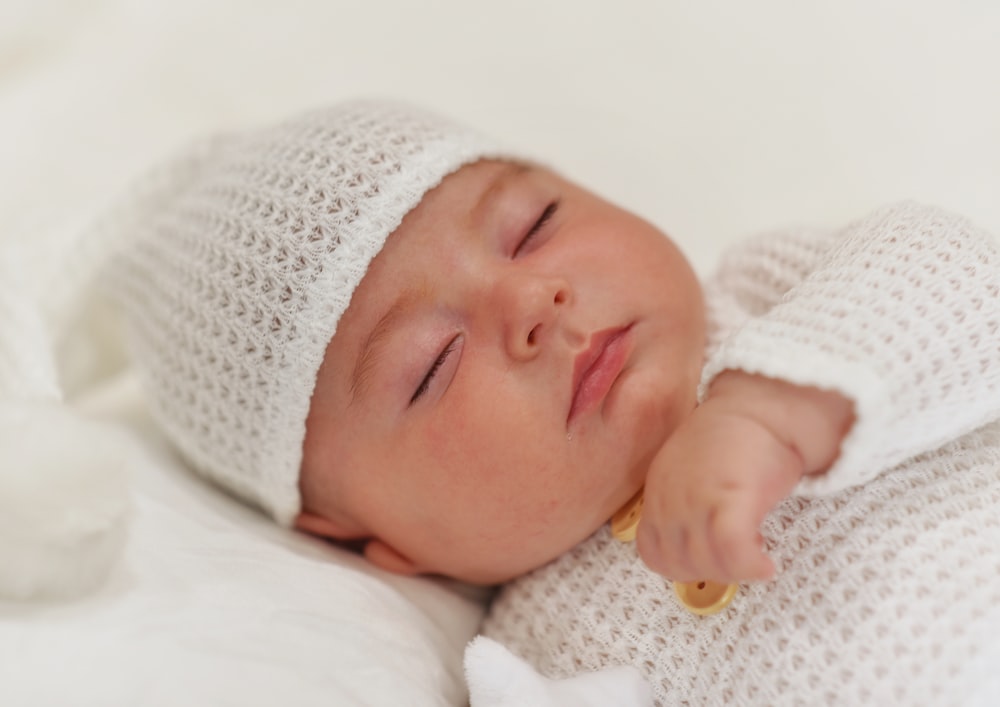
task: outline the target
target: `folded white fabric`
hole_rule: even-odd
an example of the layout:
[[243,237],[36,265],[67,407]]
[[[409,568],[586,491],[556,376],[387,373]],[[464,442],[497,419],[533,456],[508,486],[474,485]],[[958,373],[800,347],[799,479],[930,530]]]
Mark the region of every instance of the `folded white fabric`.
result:
[[0,598],[18,599],[76,596],[97,586],[113,565],[124,543],[128,503],[126,466],[131,447],[127,435],[110,425],[87,419],[62,402],[50,332],[17,250],[10,246],[0,249]]
[[114,706],[170,707],[196,705],[328,707],[338,705],[453,707],[469,704],[462,674],[461,655],[482,617],[481,594],[434,579],[387,575],[348,550],[281,528],[200,478],[183,463],[152,419],[135,373],[129,371],[87,391],[74,406],[126,433],[136,452],[129,462],[129,507],[127,543],[105,582],[77,601],[0,603],[0,705],[99,707]]
[[583,673],[559,680],[547,679],[536,672],[529,664],[515,656],[500,644],[483,636],[478,636],[467,646],[465,654],[465,668],[471,707],[564,707],[569,704],[578,707],[605,707],[612,704],[621,707],[652,707],[654,703],[650,687],[636,669],[630,666],[613,667],[594,672]]
[[0,401],[0,597],[12,599],[75,597],[96,587],[114,564],[124,544],[128,505],[127,462],[130,439],[111,425],[88,420],[59,402],[21,399]]

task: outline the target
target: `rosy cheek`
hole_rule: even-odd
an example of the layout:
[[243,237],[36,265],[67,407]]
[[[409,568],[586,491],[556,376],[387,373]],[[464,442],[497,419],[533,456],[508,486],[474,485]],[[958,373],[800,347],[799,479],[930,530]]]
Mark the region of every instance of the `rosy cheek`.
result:
[[420,438],[419,443],[424,447],[423,454],[433,468],[433,473],[441,478],[442,483],[448,484],[454,491],[462,491],[464,486],[475,486],[476,478],[481,476],[480,470],[483,459],[487,454],[484,450],[486,440],[476,424],[473,416],[468,413],[463,414],[460,406],[452,406],[450,400],[448,410],[442,410],[440,414],[434,415],[419,432]]
[[447,419],[436,419],[428,424],[424,429],[423,440],[429,448],[434,456],[454,455],[457,450],[457,446],[455,442],[456,432]]

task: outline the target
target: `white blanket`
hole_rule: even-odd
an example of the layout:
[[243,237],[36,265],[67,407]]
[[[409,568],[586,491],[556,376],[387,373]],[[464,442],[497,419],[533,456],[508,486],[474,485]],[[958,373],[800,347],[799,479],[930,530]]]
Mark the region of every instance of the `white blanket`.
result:
[[[111,382],[79,404],[91,419],[115,427],[134,448],[129,460],[130,515],[127,539],[110,572],[98,589],[78,599],[37,602],[0,602],[0,703],[7,705],[147,705],[162,707],[183,704],[276,705],[385,704],[454,705],[464,702],[465,690],[461,666],[461,647],[474,632],[482,611],[481,598],[440,582],[386,576],[345,551],[275,527],[270,521],[218,492],[184,467],[146,416],[135,379],[127,375]],[[11,468],[0,465],[0,476],[10,477]]]

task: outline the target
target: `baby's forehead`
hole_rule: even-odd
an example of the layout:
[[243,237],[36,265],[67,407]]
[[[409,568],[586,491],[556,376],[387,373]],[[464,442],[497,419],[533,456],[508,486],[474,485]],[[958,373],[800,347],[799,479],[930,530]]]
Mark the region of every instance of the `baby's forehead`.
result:
[[496,232],[518,226],[529,215],[537,218],[539,209],[570,195],[586,192],[549,167],[535,162],[524,160],[484,158],[461,167],[443,177],[439,184],[428,190],[390,233],[381,250],[370,265],[368,272],[378,268],[386,261],[396,261],[398,251],[410,251],[414,241],[420,246],[436,246],[440,240],[451,240],[457,232],[469,237],[497,238]]
[[427,192],[421,200],[420,204],[440,198],[444,192],[453,198],[472,200],[478,204],[487,202],[499,195],[512,183],[538,169],[535,165],[523,161],[484,159],[464,166],[443,178],[441,184]]
[[426,192],[411,212],[407,214],[394,232],[403,231],[416,222],[426,227],[439,223],[470,222],[474,225],[481,223],[504,198],[516,198],[520,187],[534,178],[555,175],[551,171],[539,165],[524,161],[484,159],[464,166],[443,178],[441,183]]
[[[428,249],[439,249],[442,243],[453,241],[455,232],[477,232],[500,201],[514,197],[512,191],[518,182],[543,169],[533,164],[521,161],[484,159],[464,166],[444,177],[440,184],[429,190],[390,234],[381,250],[372,261],[353,296],[345,317],[347,321],[358,319],[389,323],[395,322],[406,309],[405,305],[421,299],[434,287],[429,275],[421,270],[421,264],[428,262],[422,257]],[[376,324],[374,332],[388,328]]]

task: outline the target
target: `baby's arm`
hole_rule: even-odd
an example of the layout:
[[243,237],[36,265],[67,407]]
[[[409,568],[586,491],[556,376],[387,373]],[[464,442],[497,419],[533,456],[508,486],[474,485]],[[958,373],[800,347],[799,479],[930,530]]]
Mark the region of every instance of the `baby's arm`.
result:
[[[738,579],[766,576],[771,566],[759,556],[758,521],[797,484],[799,493],[830,492],[864,482],[888,468],[1000,416],[1000,259],[991,237],[957,216],[919,205],[905,204],[882,210],[848,228],[810,253],[812,265],[801,259],[786,292],[778,292],[765,273],[730,271],[740,303],[756,292],[766,293],[747,311],[731,318],[734,329],[712,353],[705,370],[705,402],[664,448],[651,470],[638,548],[649,564],[670,577],[705,567],[727,570],[705,578]],[[826,472],[806,459],[796,464],[787,442],[795,436],[759,419],[759,411],[772,409],[762,399],[790,400],[783,425],[810,418],[793,384],[780,391],[736,396],[726,377],[755,375],[828,391],[847,403],[848,418],[837,413],[837,402],[829,403],[830,425],[817,439],[835,430],[836,444],[818,443],[834,463]],[[680,526],[663,518],[679,506],[689,521]],[[723,554],[708,538],[728,537]],[[747,396],[743,403],[722,402],[723,398]],[[794,240],[781,237],[775,241],[782,249]],[[702,558],[694,569],[687,557],[693,554]],[[674,502],[670,493],[689,494]],[[767,261],[748,259],[754,268]],[[732,416],[733,406],[748,414]],[[784,262],[779,252],[771,260]]]
[[829,473],[807,476],[797,491],[810,494],[827,493],[863,483],[908,458],[937,447],[1000,417],[1000,254],[992,237],[963,218],[932,207],[906,203],[885,208],[846,228],[810,272],[763,315],[751,318],[730,334],[706,364],[702,383],[708,386],[721,372],[734,369],[837,392],[853,402],[857,421],[843,441],[841,452]]
[[708,579],[723,583],[771,578],[775,568],[763,551],[758,529],[765,515],[795,488],[804,475],[825,472],[836,458],[842,438],[853,422],[852,403],[838,393],[800,386],[739,371],[726,371],[714,380],[704,403],[677,429],[657,455],[647,476],[643,520],[637,535],[638,551],[649,568],[677,581]]

